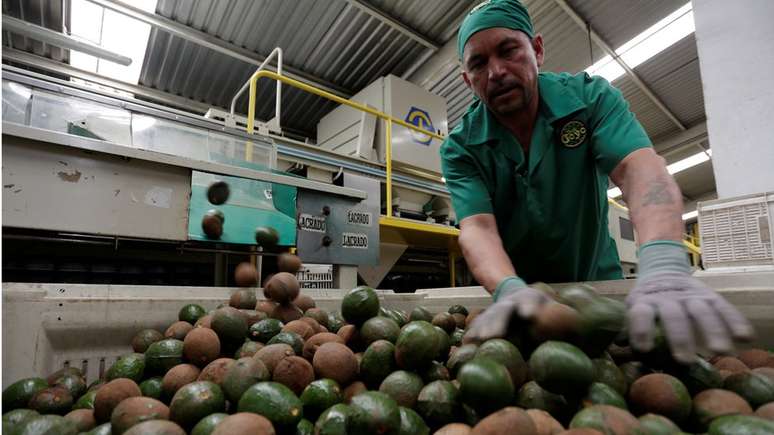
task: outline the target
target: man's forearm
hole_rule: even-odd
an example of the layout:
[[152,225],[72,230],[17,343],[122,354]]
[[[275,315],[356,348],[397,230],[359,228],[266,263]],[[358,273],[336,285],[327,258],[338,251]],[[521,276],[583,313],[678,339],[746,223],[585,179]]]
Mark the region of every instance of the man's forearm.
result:
[[678,186],[666,169],[664,160],[650,150],[646,150],[650,152],[635,152],[632,159],[627,162],[622,177],[621,189],[624,194],[624,198],[630,210],[630,215],[640,244],[655,240],[681,240],[683,231],[682,214],[682,196]]
[[[468,267],[476,279],[489,293],[493,293],[500,282],[506,277],[515,275],[515,270],[502,245],[502,241],[495,229],[469,224],[462,226],[459,242]],[[494,217],[491,222],[494,223]]]

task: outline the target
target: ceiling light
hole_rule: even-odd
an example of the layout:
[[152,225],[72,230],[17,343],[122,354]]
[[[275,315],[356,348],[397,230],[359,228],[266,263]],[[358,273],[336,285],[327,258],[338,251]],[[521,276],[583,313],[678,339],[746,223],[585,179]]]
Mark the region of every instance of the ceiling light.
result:
[[695,154],[684,159],[678,161],[667,166],[667,171],[672,175],[693,167],[710,160],[711,151],[706,151]]
[[682,214],[682,220],[685,221],[695,218],[698,216],[698,211],[696,210]]
[[[615,50],[616,55],[631,68],[636,67],[695,31],[695,25],[693,17],[692,4],[688,2],[680,8],[630,40]],[[601,76],[611,82],[623,75],[625,71],[620,62],[609,55],[604,57],[584,70],[589,74]]]

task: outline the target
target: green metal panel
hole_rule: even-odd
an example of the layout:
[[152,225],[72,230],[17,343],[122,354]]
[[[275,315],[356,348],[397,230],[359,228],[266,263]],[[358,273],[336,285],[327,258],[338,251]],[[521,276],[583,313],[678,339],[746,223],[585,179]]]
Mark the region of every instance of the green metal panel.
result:
[[[202,217],[211,209],[221,210],[225,217],[222,235],[218,242],[241,244],[255,244],[255,228],[262,226],[273,227],[280,234],[279,245],[293,247],[296,243],[296,223],[295,219],[297,191],[296,187],[241,178],[219,175],[196,171],[192,171],[192,195],[190,203],[188,232],[190,240],[217,241],[206,237],[201,226]],[[207,200],[207,187],[216,180],[225,181],[229,185],[230,195],[226,203],[216,206]]]

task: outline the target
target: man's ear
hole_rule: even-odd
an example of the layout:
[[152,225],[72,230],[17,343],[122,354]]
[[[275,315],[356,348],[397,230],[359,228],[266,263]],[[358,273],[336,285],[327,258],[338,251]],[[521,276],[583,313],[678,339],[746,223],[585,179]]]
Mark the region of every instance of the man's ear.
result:
[[468,88],[472,90],[471,82],[467,74],[464,70],[464,68],[461,72],[461,75],[463,80],[467,86]]
[[544,55],[545,55],[543,43],[542,34],[538,33],[533,37],[532,41],[532,45],[535,52],[537,64],[538,67],[542,67],[544,60]]

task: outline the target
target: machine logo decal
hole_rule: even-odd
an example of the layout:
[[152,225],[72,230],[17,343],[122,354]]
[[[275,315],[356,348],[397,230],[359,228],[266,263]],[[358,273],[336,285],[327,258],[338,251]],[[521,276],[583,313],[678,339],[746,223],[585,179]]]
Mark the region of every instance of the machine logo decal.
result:
[[[408,112],[404,122],[406,122],[420,128],[434,133],[436,130],[428,112],[419,108],[412,106]],[[422,134],[413,130],[409,130],[414,141],[423,145],[429,145],[433,139],[432,136]]]
[[323,233],[327,232],[326,231],[326,222],[324,216],[316,216],[308,214],[300,214],[298,220],[298,225],[301,230]]
[[562,128],[559,137],[561,142],[565,147],[574,148],[578,146],[586,139],[587,129],[584,123],[577,120],[567,122]]
[[347,223],[350,224],[363,226],[370,227],[372,223],[372,214],[369,212],[360,211],[356,210],[347,210]]
[[342,247],[347,248],[368,249],[368,237],[366,234],[356,233],[348,233],[344,232],[346,233],[342,233]]

